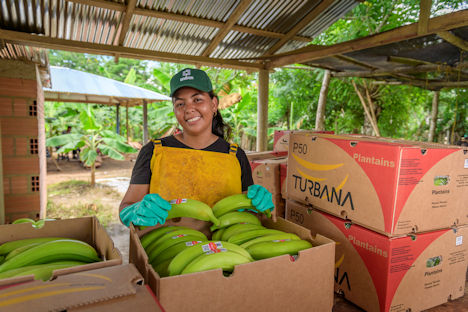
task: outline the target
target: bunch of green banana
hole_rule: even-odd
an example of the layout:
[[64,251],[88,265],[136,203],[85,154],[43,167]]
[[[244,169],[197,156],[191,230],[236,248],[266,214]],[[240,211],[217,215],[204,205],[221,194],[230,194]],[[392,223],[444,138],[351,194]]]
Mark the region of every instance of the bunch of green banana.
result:
[[247,250],[255,260],[265,259],[286,254],[293,255],[297,255],[299,251],[313,247],[311,243],[305,240],[293,240],[287,239],[285,240],[273,240],[258,242],[247,247],[246,248]]
[[[167,271],[170,276],[178,275],[182,273],[186,267],[199,257],[207,253],[209,254],[221,252],[219,251],[223,250],[227,250],[233,253],[236,253],[249,260],[249,262],[253,261],[253,260],[249,253],[243,248],[237,245],[222,241],[206,241],[189,248],[187,248],[178,253],[175,257],[173,257],[168,265]],[[217,261],[218,261],[216,257],[210,259],[210,266],[213,267]],[[219,263],[221,267],[226,264],[227,259],[224,259]],[[194,270],[192,266],[192,270]]]
[[235,252],[224,249],[218,249],[218,251],[206,252],[196,258],[187,265],[180,274],[185,274],[204,271],[220,268],[226,272],[232,272],[235,266],[237,265],[251,262],[250,258],[245,257],[245,256]]
[[44,237],[40,238],[25,239],[7,242],[0,246],[0,255],[3,259],[0,265],[0,278],[13,277],[32,274],[38,279],[48,280],[52,274],[53,270],[72,266],[101,261],[95,249],[85,242],[78,240],[59,237]]
[[[258,211],[252,203],[251,199],[248,198],[246,194],[236,194],[224,198],[215,203],[212,208],[214,216],[218,218],[223,215],[230,212],[234,211],[243,210],[252,210],[260,213],[264,213],[259,211]],[[271,213],[269,209],[264,212],[268,217],[271,217]]]
[[[224,241],[228,241],[229,240],[231,236],[244,232],[253,230],[262,229],[266,229],[264,226],[256,224],[242,223],[237,223],[239,224],[234,224],[228,227],[224,228],[224,231],[220,234],[220,238],[217,239]],[[216,239],[213,236],[212,239]]]
[[182,217],[187,217],[196,219],[204,221],[210,221],[215,225],[219,225],[219,220],[215,216],[210,206],[200,201],[191,199],[176,199],[170,201],[172,208],[168,211],[168,215],[167,219]]
[[179,226],[163,226],[145,234],[141,239],[141,242],[144,249],[148,256],[148,261],[159,274],[161,276],[167,276],[167,267],[169,260],[182,250],[191,246],[207,240],[207,237],[201,232],[190,228]]
[[12,222],[12,224],[29,223],[31,223],[32,227],[37,228],[42,228],[44,225],[46,220],[47,221],[53,221],[56,219],[40,219],[36,221],[30,218],[19,218]]
[[219,217],[218,219],[220,222],[218,226],[214,225],[210,227],[210,230],[213,231],[222,228],[228,227],[228,226],[240,223],[252,224],[261,225],[260,221],[255,215],[248,212],[244,212],[234,211],[225,214]]

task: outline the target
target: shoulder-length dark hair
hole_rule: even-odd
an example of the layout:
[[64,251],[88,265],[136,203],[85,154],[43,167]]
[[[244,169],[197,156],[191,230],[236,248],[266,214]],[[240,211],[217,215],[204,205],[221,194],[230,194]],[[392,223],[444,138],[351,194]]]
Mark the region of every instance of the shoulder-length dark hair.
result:
[[[226,123],[224,121],[218,109],[214,115],[213,117],[212,126],[212,133],[228,141],[231,137],[232,130],[230,126]],[[219,103],[219,99],[217,95],[213,92],[215,91],[211,91],[209,92],[208,92],[211,99],[215,97],[218,99],[218,103]]]

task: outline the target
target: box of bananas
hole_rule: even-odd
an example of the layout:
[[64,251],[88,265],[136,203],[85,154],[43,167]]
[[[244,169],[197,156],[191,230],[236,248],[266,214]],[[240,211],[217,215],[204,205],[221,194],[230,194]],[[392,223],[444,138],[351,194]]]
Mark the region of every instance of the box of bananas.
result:
[[[190,199],[174,200],[168,218],[163,226],[149,227],[141,227],[131,226],[130,241],[130,262],[135,264],[160,301],[166,311],[254,311],[282,311],[287,310],[302,311],[311,311],[309,304],[313,304],[317,311],[331,310],[333,302],[334,242],[320,235],[312,237],[310,231],[280,217],[274,222],[269,214],[264,214],[257,211],[245,194],[239,194],[224,198],[211,207],[201,202]],[[321,283],[318,291],[311,295],[307,285]]]
[[39,223],[35,222],[19,222],[0,226],[0,286],[27,280],[35,279],[47,281],[54,276],[122,264],[122,258],[120,252],[115,248],[111,239],[95,217],[84,217],[82,218],[44,221]]

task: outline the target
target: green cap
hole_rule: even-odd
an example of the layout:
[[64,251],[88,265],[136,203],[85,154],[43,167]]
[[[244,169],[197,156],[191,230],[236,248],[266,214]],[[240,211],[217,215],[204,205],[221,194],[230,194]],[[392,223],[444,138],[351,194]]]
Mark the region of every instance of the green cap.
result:
[[211,81],[207,74],[202,70],[199,69],[185,68],[173,76],[170,82],[170,96],[172,97],[177,90],[183,87],[191,87],[204,92],[209,92],[213,90]]

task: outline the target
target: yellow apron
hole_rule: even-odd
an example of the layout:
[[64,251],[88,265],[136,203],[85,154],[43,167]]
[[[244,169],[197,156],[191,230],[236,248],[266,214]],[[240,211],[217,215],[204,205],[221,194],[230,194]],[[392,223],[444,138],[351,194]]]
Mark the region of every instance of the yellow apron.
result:
[[150,183],[150,193],[158,193],[163,199],[170,200],[180,198],[187,198],[199,200],[211,206],[221,199],[230,195],[242,193],[241,170],[239,162],[236,156],[237,148],[237,144],[231,144],[230,153],[224,153],[191,149],[162,146],[161,140],[152,140],[155,144],[150,166],[152,171]]

